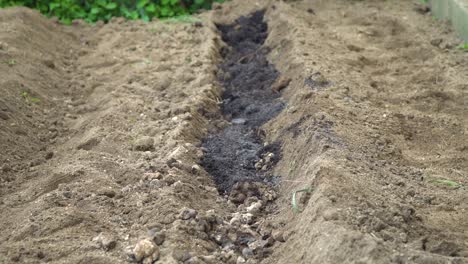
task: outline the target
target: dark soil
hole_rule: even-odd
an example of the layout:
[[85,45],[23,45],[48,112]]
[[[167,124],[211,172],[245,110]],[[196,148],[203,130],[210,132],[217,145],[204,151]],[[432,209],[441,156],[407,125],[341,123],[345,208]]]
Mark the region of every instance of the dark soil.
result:
[[241,17],[230,25],[219,25],[218,29],[222,32],[222,38],[230,46],[222,51],[224,60],[220,67],[219,81],[223,84],[224,88],[222,110],[223,115],[232,124],[219,133],[209,136],[203,144],[207,151],[203,161],[203,166],[214,178],[221,192],[229,191],[237,182],[254,181],[264,181],[265,172],[259,173],[254,165],[268,152],[273,153],[276,161],[279,156],[279,148],[277,143],[270,146],[264,146],[259,127],[277,115],[284,107],[284,103],[279,99],[280,94],[271,89],[279,75],[274,66],[267,61],[266,56],[268,50],[262,46],[267,36],[267,24],[263,22],[264,11],[258,11],[247,17]]

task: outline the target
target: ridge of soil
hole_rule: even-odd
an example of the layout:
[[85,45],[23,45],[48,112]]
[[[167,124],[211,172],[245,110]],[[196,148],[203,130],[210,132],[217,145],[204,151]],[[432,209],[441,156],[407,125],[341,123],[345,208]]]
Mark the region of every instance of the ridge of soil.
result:
[[[458,40],[447,26],[418,14],[412,1],[389,2],[381,1],[303,1],[290,4],[274,3],[266,15],[271,30],[267,44],[274,50],[269,57],[282,74],[292,78],[291,84],[282,93],[289,107],[265,127],[270,139],[282,141],[283,156],[273,172],[284,178],[278,208],[290,208],[289,199],[292,191],[309,187],[315,189],[310,197],[304,197],[302,214],[295,214],[290,210],[281,210],[272,222],[286,232],[291,232],[287,243],[278,245],[268,263],[468,263],[468,224],[467,211],[468,156],[465,147],[468,141],[467,75],[468,56],[455,48]],[[445,179],[457,183],[454,187],[444,184]]]
[[[218,193],[210,177],[198,167],[197,162],[203,154],[197,145],[207,132],[205,117],[217,112],[218,89],[215,85],[214,67],[217,63],[220,41],[217,37],[214,26],[205,18],[202,24],[126,21],[116,18],[106,25],[98,24],[94,26],[77,23],[71,27],[60,25],[27,8],[11,8],[0,11],[0,88],[2,92],[0,128],[1,162],[0,188],[1,202],[0,225],[4,231],[0,236],[0,263],[125,263],[134,256],[135,244],[147,236],[159,237],[150,257],[165,263],[177,263],[185,252],[209,253],[216,249],[218,244],[205,236],[191,233],[194,228],[184,216],[178,216],[193,208],[200,212],[198,216],[203,217],[209,209],[212,216],[223,215],[229,206],[217,204]],[[14,59],[16,63],[5,63]]]

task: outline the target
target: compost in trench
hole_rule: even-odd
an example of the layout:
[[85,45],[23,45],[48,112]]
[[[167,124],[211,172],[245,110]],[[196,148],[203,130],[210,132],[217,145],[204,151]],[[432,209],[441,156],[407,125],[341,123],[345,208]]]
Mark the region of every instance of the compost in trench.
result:
[[223,40],[228,46],[221,51],[224,61],[220,65],[219,81],[224,86],[223,95],[222,112],[226,120],[232,124],[216,134],[208,135],[202,146],[207,150],[201,164],[214,178],[220,192],[229,192],[237,183],[252,182],[270,182],[276,178],[268,174],[269,169],[279,158],[280,152],[279,143],[267,144],[263,142],[259,127],[280,113],[284,106],[279,93],[271,89],[280,73],[268,61],[266,57],[268,50],[263,44],[268,35],[267,24],[263,21],[264,11],[258,11],[248,16],[239,18],[231,25],[218,25]]

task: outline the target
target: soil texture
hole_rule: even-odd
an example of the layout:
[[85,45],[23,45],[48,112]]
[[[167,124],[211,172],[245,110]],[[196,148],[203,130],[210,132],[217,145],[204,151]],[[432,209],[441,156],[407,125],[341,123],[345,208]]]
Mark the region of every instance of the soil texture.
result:
[[88,25],[78,20],[68,27],[26,8],[0,9],[0,228],[0,263],[206,263],[210,264],[337,263],[468,263],[468,53],[456,48],[461,41],[447,24],[432,19],[430,13],[420,11],[419,0],[383,1],[302,0],[296,1],[231,1],[214,5],[214,9],[194,16],[194,21],[155,21],[148,23],[113,18],[108,24]]
[[264,11],[258,11],[247,17],[242,16],[231,25],[219,25],[223,41],[230,46],[222,50],[224,54],[224,62],[220,65],[219,80],[223,85],[224,89],[222,96],[223,101],[221,107],[223,115],[232,123],[219,133],[210,136],[204,141],[203,145],[207,150],[203,159],[202,163],[208,173],[213,176],[221,192],[230,191],[235,184],[240,184],[244,182],[261,181],[271,181],[272,175],[266,176],[267,170],[271,168],[280,155],[279,150],[275,145],[263,144],[259,127],[277,115],[283,109],[284,104],[279,98],[280,94],[272,89],[273,84],[278,77],[278,73],[266,58],[267,50],[262,47],[268,33],[266,24],[263,20]]

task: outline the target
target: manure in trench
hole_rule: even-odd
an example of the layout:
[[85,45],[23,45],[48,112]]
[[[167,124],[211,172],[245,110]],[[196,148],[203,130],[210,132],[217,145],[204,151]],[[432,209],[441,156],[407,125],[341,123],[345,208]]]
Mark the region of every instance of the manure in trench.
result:
[[264,146],[260,133],[259,127],[280,113],[284,107],[279,94],[271,89],[279,74],[273,65],[269,63],[266,57],[268,50],[263,44],[268,35],[267,24],[263,21],[264,11],[258,11],[246,17],[241,17],[232,24],[228,25],[218,25],[223,41],[229,46],[221,51],[224,60],[219,66],[221,71],[218,75],[219,81],[224,85],[223,101],[221,109],[224,116],[232,124],[216,134],[212,134],[205,139],[203,145],[207,150],[201,164],[214,178],[220,192],[229,192],[234,185],[239,182],[260,181],[265,181],[268,169],[259,171],[255,165],[265,154],[270,153],[270,164],[266,164],[271,167],[279,158],[280,152],[279,143]]

